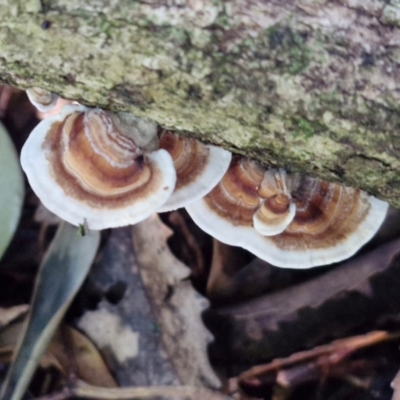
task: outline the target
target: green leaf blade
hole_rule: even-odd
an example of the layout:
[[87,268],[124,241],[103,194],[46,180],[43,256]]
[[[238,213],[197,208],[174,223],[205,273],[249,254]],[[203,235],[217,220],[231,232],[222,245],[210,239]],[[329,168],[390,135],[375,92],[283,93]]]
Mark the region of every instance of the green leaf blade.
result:
[[24,195],[24,183],[22,171],[19,163],[19,159],[13,144],[4,126],[0,123],[0,209],[0,258],[2,257],[17,227],[21,212]]
[[96,254],[100,239],[100,232],[92,231],[83,237],[77,236],[77,228],[67,223],[62,223],[41,265],[37,278],[31,306],[30,314],[22,337],[17,347],[13,361],[10,367],[0,395],[0,400],[20,400],[28,385],[40,358],[74,297],[87,275]]

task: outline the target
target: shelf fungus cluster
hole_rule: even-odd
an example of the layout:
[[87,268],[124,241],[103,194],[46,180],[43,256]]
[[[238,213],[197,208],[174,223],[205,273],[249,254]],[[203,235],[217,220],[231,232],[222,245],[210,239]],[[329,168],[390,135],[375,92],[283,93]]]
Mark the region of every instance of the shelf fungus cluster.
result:
[[[143,220],[155,212],[163,212],[185,207],[196,223],[204,230],[222,242],[244,248],[273,265],[290,268],[306,268],[338,262],[351,256],[375,234],[385,217],[388,205],[362,191],[297,175],[291,175],[280,169],[267,169],[253,161],[232,155],[228,151],[165,131],[158,134],[156,124],[139,119],[127,113],[115,114],[105,110],[87,108],[80,105],[67,105],[58,114],[45,119],[35,128],[24,145],[21,155],[21,164],[33,189],[46,207],[60,217],[76,226],[84,224],[90,229],[102,229],[134,224]],[[35,91],[41,103],[55,104],[52,95]]]
[[222,242],[245,248],[260,258],[276,266],[291,268],[306,268],[334,263],[350,257],[375,234],[385,217],[389,204],[368,195],[363,191],[313,179],[308,177],[287,174],[281,169],[266,170],[256,163],[243,158],[234,157],[228,170],[220,182],[208,195],[186,207],[190,215],[201,228]]
[[43,112],[47,112],[54,108],[56,104],[58,99],[58,95],[44,89],[36,87],[30,88],[26,91],[28,97],[30,101],[39,111]]
[[156,211],[169,211],[186,205],[201,198],[215,186],[229,167],[231,154],[225,150],[202,144],[193,139],[184,139],[165,131],[159,140],[156,125],[125,113],[116,114],[98,109],[92,109],[79,105],[67,105],[57,115],[44,119],[33,131],[24,145],[21,155],[21,164],[34,191],[48,209],[65,220],[75,225],[85,224],[90,229],[102,229],[134,224],[143,220]]

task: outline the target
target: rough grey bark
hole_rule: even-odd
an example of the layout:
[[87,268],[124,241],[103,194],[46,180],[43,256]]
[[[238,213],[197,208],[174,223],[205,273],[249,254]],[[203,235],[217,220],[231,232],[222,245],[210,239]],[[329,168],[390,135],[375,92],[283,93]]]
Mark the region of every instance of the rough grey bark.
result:
[[40,86],[89,105],[128,111],[157,121],[161,126],[189,134],[269,164],[362,188],[400,207],[400,68],[400,0],[229,0],[149,0],[145,1],[113,0],[0,0],[0,80],[21,88]]

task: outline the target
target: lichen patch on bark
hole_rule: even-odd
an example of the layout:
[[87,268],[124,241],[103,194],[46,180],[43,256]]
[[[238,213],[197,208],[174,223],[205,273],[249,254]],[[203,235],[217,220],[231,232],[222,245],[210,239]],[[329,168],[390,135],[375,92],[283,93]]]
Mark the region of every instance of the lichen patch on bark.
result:
[[[9,1],[0,10],[0,79],[23,89],[33,86],[42,87],[88,105],[132,112],[138,116],[152,119],[165,127],[255,158],[268,165],[274,165],[363,188],[400,207],[400,190],[396,176],[400,173],[400,146],[398,136],[400,125],[400,29],[388,19],[388,7],[397,7],[397,3],[380,0],[313,1],[309,0],[277,2],[258,0],[190,0],[183,5],[178,1],[132,2],[128,0],[48,0],[40,2],[41,10],[35,8],[35,2]],[[51,22],[48,30],[41,27],[45,20]]]

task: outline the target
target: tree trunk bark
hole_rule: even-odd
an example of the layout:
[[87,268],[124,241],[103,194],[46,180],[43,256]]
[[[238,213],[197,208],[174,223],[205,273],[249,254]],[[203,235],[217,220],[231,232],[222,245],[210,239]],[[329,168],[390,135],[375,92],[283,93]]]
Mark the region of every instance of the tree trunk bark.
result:
[[400,0],[185,0],[87,0],[0,0],[0,80],[23,89],[39,86],[91,106],[129,111],[138,116],[153,119],[163,127],[196,137],[272,165],[361,188],[400,208]]

